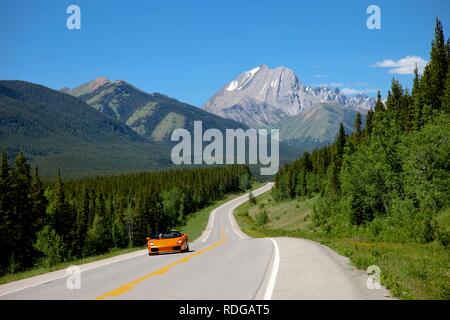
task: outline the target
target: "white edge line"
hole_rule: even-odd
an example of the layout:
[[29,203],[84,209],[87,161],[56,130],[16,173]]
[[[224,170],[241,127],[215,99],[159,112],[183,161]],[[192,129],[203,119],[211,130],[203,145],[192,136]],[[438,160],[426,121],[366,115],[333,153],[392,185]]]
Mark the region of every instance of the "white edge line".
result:
[[274,246],[274,256],[271,273],[263,298],[263,300],[271,300],[276,281],[276,280],[278,273],[280,260],[279,249],[277,243],[274,239],[270,238]]
[[234,210],[238,207],[234,207],[229,210],[228,215],[230,222],[230,223],[235,234],[240,238],[244,240],[250,238],[242,232],[237,224],[237,223],[234,216]]
[[197,241],[206,242],[208,239],[211,233],[214,223],[215,215],[217,208],[211,211],[210,215],[206,229],[204,231],[201,236]]

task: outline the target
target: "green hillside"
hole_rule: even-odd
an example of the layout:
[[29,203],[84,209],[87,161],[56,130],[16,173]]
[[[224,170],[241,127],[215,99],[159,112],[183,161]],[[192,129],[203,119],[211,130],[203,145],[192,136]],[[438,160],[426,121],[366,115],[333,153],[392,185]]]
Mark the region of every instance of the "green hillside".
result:
[[287,144],[294,146],[300,146],[305,149],[309,150],[332,143],[335,138],[341,122],[342,122],[347,133],[354,130],[353,124],[357,112],[353,110],[337,105],[321,103],[295,116],[283,119],[279,124],[281,140]]
[[157,141],[168,141],[174,129],[184,128],[192,132],[194,121],[202,121],[204,130],[211,128],[215,128],[221,130],[237,128],[247,128],[244,124],[231,120],[225,119],[205,111],[201,109],[179,101],[162,94],[158,93],[149,94],[121,80],[115,81],[106,81],[102,78],[99,78],[70,91],[70,93],[89,104],[96,109],[116,119],[125,124],[144,137]]
[[43,86],[21,81],[0,81],[0,149],[6,150],[10,158],[14,157],[18,152],[23,152],[33,165],[38,165],[43,176],[55,176],[59,169],[64,178],[147,170],[167,165],[169,152],[168,148],[156,143],[148,141],[123,124],[95,110],[83,102],[67,94],[52,90]]

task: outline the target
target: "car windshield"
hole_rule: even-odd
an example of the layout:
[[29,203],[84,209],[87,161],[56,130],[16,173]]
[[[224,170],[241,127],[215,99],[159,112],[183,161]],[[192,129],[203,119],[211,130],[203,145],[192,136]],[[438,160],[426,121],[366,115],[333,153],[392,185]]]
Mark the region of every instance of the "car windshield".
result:
[[181,233],[177,231],[172,231],[168,232],[152,232],[151,235],[151,239],[168,239],[181,237]]

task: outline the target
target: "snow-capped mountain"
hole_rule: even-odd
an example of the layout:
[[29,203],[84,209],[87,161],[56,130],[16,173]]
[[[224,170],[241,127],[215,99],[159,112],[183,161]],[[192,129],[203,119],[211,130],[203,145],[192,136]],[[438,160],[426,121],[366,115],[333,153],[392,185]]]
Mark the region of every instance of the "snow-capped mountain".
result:
[[265,65],[259,66],[241,74],[235,79],[223,87],[210,99],[204,104],[203,108],[210,112],[226,118],[242,122],[252,127],[272,127],[286,117],[291,117],[297,115],[310,108],[322,103],[334,104],[364,113],[375,105],[375,99],[362,95],[347,97],[338,88],[320,87],[315,88],[302,84],[292,70],[284,67],[279,67],[272,69]]

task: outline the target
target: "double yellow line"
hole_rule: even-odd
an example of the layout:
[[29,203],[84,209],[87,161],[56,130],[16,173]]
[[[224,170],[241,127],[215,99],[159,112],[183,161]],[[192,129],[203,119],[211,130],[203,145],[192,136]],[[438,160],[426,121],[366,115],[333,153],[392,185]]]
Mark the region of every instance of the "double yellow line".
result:
[[96,300],[102,300],[109,297],[115,297],[120,295],[132,289],[136,285],[155,276],[162,275],[166,273],[173,267],[182,263],[186,263],[190,261],[194,256],[198,256],[219,246],[226,242],[227,238],[225,234],[223,228],[221,231],[221,236],[220,240],[209,246],[205,248],[195,252],[172,263],[157,270],[143,276],[135,280],[121,286],[96,298]]

